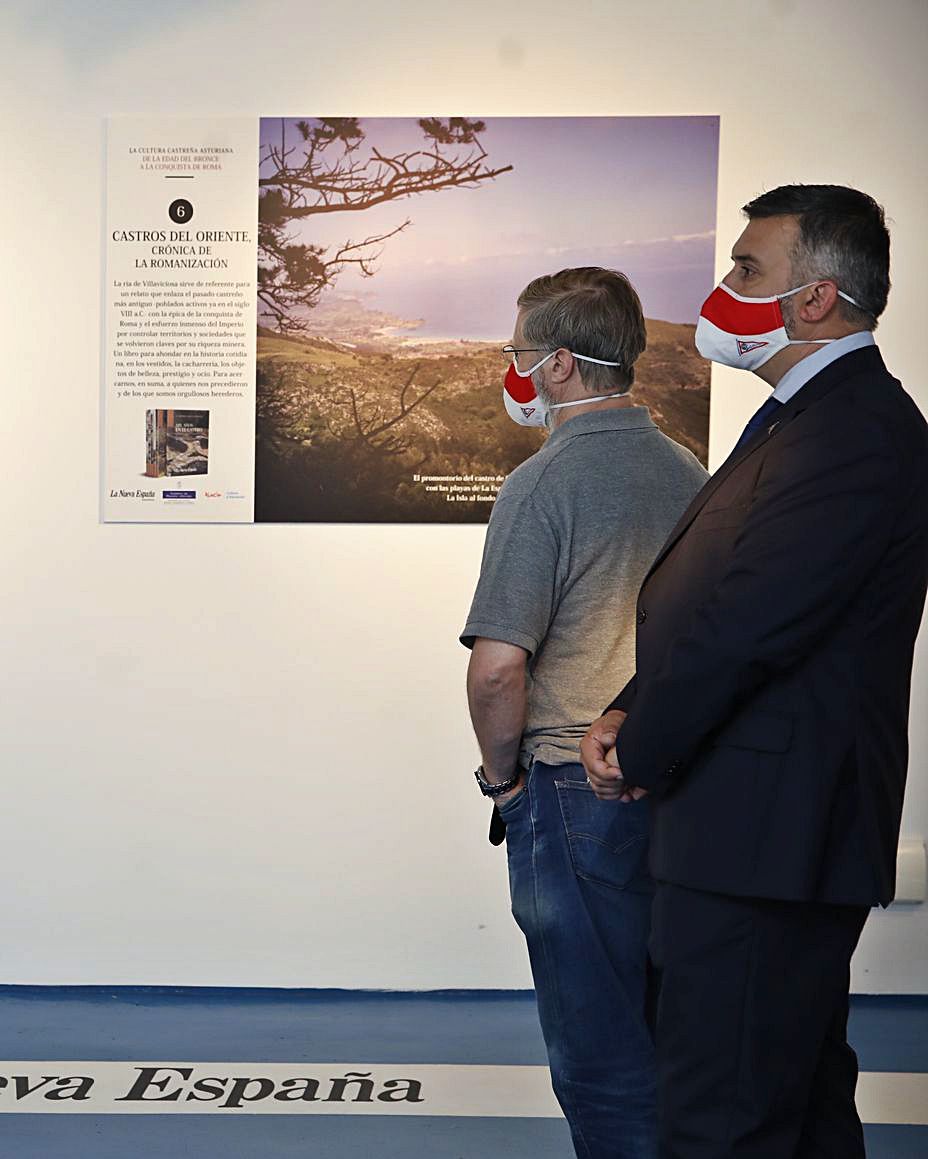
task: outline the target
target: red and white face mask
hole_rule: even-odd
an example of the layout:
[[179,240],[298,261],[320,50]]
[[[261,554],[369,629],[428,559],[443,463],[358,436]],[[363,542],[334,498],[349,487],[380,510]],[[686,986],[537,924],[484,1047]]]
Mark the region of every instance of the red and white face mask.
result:
[[[696,328],[695,341],[698,352],[705,358],[732,367],[755,371],[788,345],[827,344],[835,339],[817,339],[793,340],[788,336],[782,313],[780,301],[816,283],[812,281],[781,294],[768,297],[750,297],[738,294],[722,283],[711,293],[702,306]],[[839,290],[837,295],[861,309],[853,298]]]
[[524,375],[519,372],[513,362],[509,367],[504,380],[503,399],[506,410],[512,420],[521,426],[542,427],[546,425],[546,406],[538,397],[531,375],[531,371]]
[[[538,395],[531,376],[557,352],[552,351],[526,371],[520,371],[513,360],[506,373],[503,391],[503,401],[510,418],[519,425],[529,427],[546,427],[548,411],[599,401],[625,393],[626,390],[616,391],[609,394],[547,405]],[[573,358],[601,365],[620,366],[620,362],[606,361],[572,353]]]

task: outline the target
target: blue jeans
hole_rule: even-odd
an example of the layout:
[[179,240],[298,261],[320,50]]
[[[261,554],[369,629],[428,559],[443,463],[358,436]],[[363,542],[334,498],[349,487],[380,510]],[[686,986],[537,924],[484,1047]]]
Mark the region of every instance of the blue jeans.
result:
[[653,884],[647,870],[648,803],[599,802],[589,787],[581,764],[551,766],[534,761],[525,788],[499,810],[505,821],[512,912],[527,940],[541,1025],[548,1052],[553,1088],[568,1122],[578,1159],[656,1159],[654,1050],[647,1017],[649,978],[647,951]]

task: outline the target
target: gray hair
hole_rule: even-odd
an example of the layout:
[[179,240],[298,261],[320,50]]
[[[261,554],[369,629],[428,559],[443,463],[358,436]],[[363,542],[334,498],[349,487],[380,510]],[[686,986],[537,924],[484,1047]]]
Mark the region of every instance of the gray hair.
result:
[[646,346],[646,330],[640,299],[626,276],[618,271],[597,267],[581,267],[535,278],[518,296],[518,305],[526,309],[522,329],[525,339],[546,352],[566,347],[571,353],[621,364],[617,366],[605,366],[579,360],[577,364],[582,384],[590,391],[629,391],[634,381],[634,365]]
[[829,279],[859,304],[859,308],[841,298],[837,300],[839,314],[845,322],[863,329],[873,330],[886,305],[890,285],[889,270],[890,242],[883,209],[871,196],[849,187],[829,185],[788,185],[766,192],[742,208],[749,219],[786,215],[796,216],[799,224],[798,238],[791,252],[792,273],[798,283],[819,279]]

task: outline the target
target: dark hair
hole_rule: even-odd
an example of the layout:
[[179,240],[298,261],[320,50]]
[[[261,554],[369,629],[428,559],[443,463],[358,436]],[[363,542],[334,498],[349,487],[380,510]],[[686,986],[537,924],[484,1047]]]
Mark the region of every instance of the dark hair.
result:
[[634,363],[646,347],[646,330],[640,299],[626,276],[620,272],[600,267],[579,267],[536,278],[518,296],[518,305],[527,309],[522,329],[527,340],[548,351],[563,347],[576,354],[621,363],[616,368],[578,360],[578,370],[584,386],[590,390],[629,389],[634,381]]
[[889,268],[889,236],[882,207],[869,195],[848,187],[833,185],[786,185],[763,194],[742,208],[749,219],[788,215],[797,216],[800,236],[790,256],[797,281],[819,278],[834,279],[839,289],[859,302],[860,310],[839,297],[840,312],[845,321],[872,330],[885,308],[890,287]]

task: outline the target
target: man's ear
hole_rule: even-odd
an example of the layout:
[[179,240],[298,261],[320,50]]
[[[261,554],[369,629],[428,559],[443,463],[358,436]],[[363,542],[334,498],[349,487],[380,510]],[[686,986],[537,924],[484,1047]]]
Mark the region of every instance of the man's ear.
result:
[[571,353],[565,348],[561,347],[556,350],[549,363],[551,379],[554,383],[561,384],[570,378],[576,365],[576,361]]
[[826,320],[837,307],[838,303],[837,285],[831,280],[817,281],[799,294],[800,301],[797,305],[797,313],[800,320],[810,324],[820,323]]

